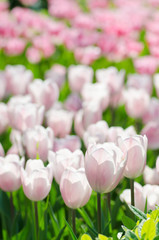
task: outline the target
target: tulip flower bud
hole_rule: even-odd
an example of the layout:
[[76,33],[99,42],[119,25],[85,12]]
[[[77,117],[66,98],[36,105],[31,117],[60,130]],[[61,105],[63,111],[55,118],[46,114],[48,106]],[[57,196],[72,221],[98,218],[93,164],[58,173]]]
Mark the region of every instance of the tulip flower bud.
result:
[[53,162],[54,166],[54,176],[57,183],[60,184],[61,177],[64,171],[67,167],[71,167],[76,169],[83,168],[84,166],[84,156],[82,151],[81,150],[77,150],[73,152],[72,152],[67,149],[62,149],[54,153],[50,151],[49,154],[49,158],[48,156],[49,162]]
[[42,200],[49,194],[51,187],[53,175],[53,166],[51,163],[46,166],[48,167],[45,167],[42,161],[43,160],[38,159],[40,160],[35,159],[33,160],[29,159],[26,164],[26,166],[25,171],[22,167],[21,172],[21,179],[24,193],[30,200],[34,201],[38,201]]
[[111,191],[116,187],[123,175],[124,170],[126,163],[126,155],[113,143],[105,143],[103,144],[90,144],[88,147],[85,157],[85,169],[87,178],[90,185],[94,191],[101,193],[107,193]]
[[127,152],[127,163],[124,172],[124,176],[127,176],[125,177],[133,179],[137,177],[138,177],[143,173],[146,163],[147,144],[148,143],[147,138],[146,136],[136,135],[137,136],[129,137],[122,139],[122,137],[118,137],[118,145],[122,151],[126,154]]
[[81,207],[83,207],[88,201],[91,195],[92,191],[92,190],[87,180],[85,173],[84,168],[81,168],[77,170],[73,168],[67,168],[62,175],[62,177],[60,183],[60,189],[62,197],[66,205],[70,208],[75,209]]
[[5,131],[9,124],[8,112],[8,108],[6,104],[2,103],[0,103],[0,134],[4,132]]
[[51,128],[49,128],[45,129],[44,127],[39,125],[40,126],[36,126],[25,131],[23,135],[23,143],[26,150],[27,156],[32,159],[36,159],[36,158],[38,154],[39,158],[45,162],[48,158],[48,151],[52,149],[53,145],[53,132]]
[[3,158],[4,157],[0,157],[0,188],[4,191],[15,191],[19,189],[21,185],[21,176],[20,171],[21,173],[21,167],[25,166],[24,165],[24,158],[20,159],[22,160],[20,162],[19,156],[14,154],[10,154]]

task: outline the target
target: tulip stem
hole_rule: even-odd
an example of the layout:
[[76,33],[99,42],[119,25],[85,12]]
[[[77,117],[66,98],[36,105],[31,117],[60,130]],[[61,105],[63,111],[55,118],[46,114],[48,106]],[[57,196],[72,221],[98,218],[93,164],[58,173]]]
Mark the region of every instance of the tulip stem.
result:
[[110,232],[112,232],[112,223],[111,210],[111,193],[109,193],[111,192],[107,193],[107,202],[108,210],[109,214],[108,212],[108,216],[110,223]]
[[76,210],[74,209],[72,209],[72,226],[74,234],[76,235],[76,219],[75,221],[76,217]]
[[98,232],[101,233],[101,194],[99,193],[97,193],[97,210],[98,224]]
[[14,211],[13,198],[12,192],[10,192],[10,205],[11,217],[12,221],[14,217]]
[[36,214],[37,210],[37,203],[36,203],[32,201],[32,212],[33,224],[34,238],[32,239],[38,240],[38,227],[37,216],[37,212]]
[[131,193],[131,205],[134,206],[135,206],[134,199],[134,179],[130,179],[130,183]]
[[36,224],[36,228],[37,240],[38,238],[38,225],[39,227],[38,218],[38,209],[37,202],[34,203],[35,209],[35,218]]

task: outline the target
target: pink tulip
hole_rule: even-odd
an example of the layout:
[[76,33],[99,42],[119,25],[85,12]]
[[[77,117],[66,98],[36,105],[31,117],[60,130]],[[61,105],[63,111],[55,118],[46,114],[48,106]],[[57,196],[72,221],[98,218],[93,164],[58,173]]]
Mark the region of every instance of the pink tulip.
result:
[[158,149],[159,147],[159,123],[157,122],[156,122],[150,121],[152,122],[148,122],[144,127],[142,130],[141,134],[144,135],[146,135],[148,139],[148,149]]
[[123,137],[118,137],[118,145],[122,151],[126,154],[127,154],[127,163],[124,172],[124,176],[126,176],[128,178],[133,179],[140,176],[143,172],[146,164],[146,160],[147,148],[148,141],[146,136],[136,135],[137,136],[128,137],[124,139],[121,138]]
[[45,78],[48,79],[46,78],[50,79],[57,84],[60,89],[63,84],[65,80],[66,74],[66,68],[62,65],[56,64],[54,65],[53,66],[53,67],[45,73]]
[[105,143],[103,144],[90,144],[88,147],[85,157],[85,169],[87,178],[90,185],[94,191],[101,193],[106,193],[111,191],[116,187],[123,175],[123,173],[126,163],[126,157],[123,153],[115,144],[111,143]]
[[125,105],[127,114],[131,117],[136,118],[140,118],[145,114],[149,107],[150,102],[150,98],[148,94],[145,90],[141,89],[129,88],[125,93]]
[[79,137],[75,135],[68,135],[64,138],[55,138],[54,141],[53,151],[55,152],[60,150],[64,148],[66,148],[72,152],[74,152],[76,150],[81,148],[81,142]]
[[34,47],[29,47],[26,52],[26,55],[29,62],[35,64],[40,62],[42,57],[42,54],[40,50]]
[[54,153],[50,151],[49,154],[49,162],[53,162],[54,166],[54,176],[57,183],[60,184],[61,178],[64,171],[67,167],[71,167],[76,169],[83,168],[84,166],[84,156],[82,151],[80,150],[79,149],[73,152],[72,152],[67,149],[62,149]]
[[86,47],[80,47],[76,48],[74,54],[75,54],[75,58],[78,62],[82,64],[89,65],[91,64],[100,57],[101,53],[101,51],[99,47],[92,46],[88,46]]
[[83,137],[84,132],[90,124],[93,124],[101,120],[102,118],[102,111],[101,107],[98,102],[91,101],[90,103],[86,103],[83,109],[80,110],[76,113],[75,118],[74,124],[75,132],[81,137]]
[[0,105],[0,134],[4,132],[7,128],[9,124],[8,109],[7,105],[1,102]]
[[45,58],[47,58],[51,56],[51,54],[52,56],[55,50],[54,46],[52,42],[51,36],[47,34],[48,35],[43,35],[35,36],[33,40],[33,47],[36,47],[34,48],[39,49],[44,57]]
[[10,154],[5,157],[6,158],[0,157],[0,188],[4,191],[15,191],[19,189],[21,185],[21,180],[20,173],[21,167],[25,166],[24,165],[24,158],[20,159],[22,160],[20,162],[19,156],[14,154]]
[[157,59],[151,56],[143,56],[145,57],[141,57],[135,60],[134,63],[136,69],[138,73],[143,74],[147,74],[151,75],[154,74],[157,69],[158,65],[158,61],[156,60]]
[[69,85],[72,91],[80,92],[82,89],[83,88],[84,84],[92,82],[93,78],[93,71],[91,67],[86,66],[82,65],[79,65],[75,66],[73,65],[69,67],[68,71],[68,75]]
[[152,121],[156,122],[157,120],[158,118],[159,120],[159,99],[155,98],[151,98],[150,101],[150,106],[142,117],[143,122],[146,124]]
[[[28,92],[29,92],[32,98],[33,102],[34,102],[40,105],[44,105],[46,109],[46,110],[50,108],[55,102],[58,98],[59,94],[59,90],[57,84],[52,81],[51,79],[46,79],[48,80],[43,81],[40,79],[36,79],[35,81],[30,84],[28,88]],[[38,88],[38,92],[37,90]]]
[[106,141],[108,128],[108,124],[104,121],[98,121],[97,123],[89,125],[86,131],[84,132],[83,139],[86,147],[88,147],[89,143],[93,142],[100,143],[104,143]]
[[156,170],[158,174],[159,172],[159,155],[156,160]]
[[136,135],[136,132],[134,127],[132,126],[131,126],[124,130],[122,127],[115,126],[117,127],[110,127],[107,131],[107,142],[112,142],[116,144],[117,144],[118,135],[119,136],[121,136],[125,138],[127,137]]
[[110,96],[108,88],[102,83],[93,83],[95,84],[90,83],[86,83],[83,88],[81,92],[82,97],[85,102],[89,103],[91,101],[98,101],[100,106],[103,111],[108,107],[110,99]]
[[25,171],[22,167],[21,172],[21,178],[23,189],[24,192],[27,197],[28,198],[33,201],[39,201],[44,199],[49,194],[51,187],[53,175],[53,166],[51,163],[46,166],[48,167],[45,167],[42,161],[43,160],[33,160],[29,159],[26,164]]
[[[146,198],[143,191],[143,188],[139,183],[135,182],[134,185],[134,189],[135,203],[135,207],[141,210],[142,211],[144,211],[146,202]],[[120,193],[120,200],[123,202],[125,202],[129,205],[131,205],[131,193],[130,189],[125,189],[122,193],[121,195]]]
[[150,210],[155,210],[157,204],[158,206],[159,204],[159,186],[157,185],[153,185],[145,184],[147,185],[143,186],[143,192],[147,200],[147,208],[148,210],[152,209]]
[[8,110],[10,125],[14,128],[20,131],[25,131],[29,128],[31,128],[35,126],[36,125],[41,125],[43,121],[44,111],[44,106],[42,106],[40,107],[35,104],[28,103],[24,104],[18,104],[14,103],[16,104],[11,104],[8,106]]
[[53,108],[49,110],[46,115],[47,125],[53,130],[55,138],[56,136],[61,137],[61,138],[66,136],[67,135],[71,132],[72,123],[73,119],[73,115],[72,113],[65,110],[60,109],[58,110],[57,108],[57,110]]
[[0,142],[0,157],[4,157],[5,153],[2,145]]
[[96,23],[94,22],[91,14],[85,14],[81,13],[77,15],[73,22],[73,27],[83,29],[90,30],[94,30],[96,27]]
[[45,162],[48,158],[48,151],[52,149],[53,145],[53,132],[51,128],[47,128],[46,130],[43,126],[36,126],[33,128],[31,128],[25,131],[23,135],[23,144],[26,150],[27,156],[32,159],[36,159],[37,156],[42,160]]
[[64,104],[64,105],[66,109],[66,110],[74,112],[76,112],[82,108],[82,101],[79,95],[75,93],[71,94],[67,97],[67,98]]
[[4,50],[7,55],[14,56],[19,55],[23,53],[26,46],[26,41],[24,39],[16,38],[11,38],[13,39],[8,39],[5,44],[4,49]]
[[12,131],[10,135],[10,140],[12,143],[13,144],[9,150],[8,149],[7,155],[10,154],[16,154],[22,156],[24,156],[24,151],[22,139],[22,134],[21,132],[14,129],[12,129]]
[[107,7],[108,3],[108,1],[106,0],[88,0],[88,3],[91,10],[98,8],[101,8],[102,9]]
[[144,89],[150,96],[152,92],[152,80],[150,76],[145,74],[139,75],[141,74],[129,74],[128,77],[127,84],[128,88]]
[[0,100],[1,100],[5,97],[6,93],[6,85],[5,72],[4,71],[0,71]]
[[156,91],[158,98],[159,96],[159,75],[157,72],[154,76],[154,84]]
[[[15,95],[26,94],[27,90],[27,88],[29,84],[33,79],[33,75],[31,71],[26,69],[23,65],[18,65],[14,66],[8,65],[5,70],[5,76],[7,84],[7,91],[12,94]],[[18,84],[18,88],[17,86]]]
[[158,185],[159,185],[159,175],[156,169],[157,168],[153,168],[153,169],[148,166],[145,166],[145,168],[143,174],[145,184]]
[[82,207],[89,201],[92,191],[92,190],[87,180],[84,169],[82,168],[78,169],[78,170],[71,168],[67,168],[64,172],[61,179],[60,185],[60,189],[62,197],[66,205],[70,208],[75,209],[81,207]]

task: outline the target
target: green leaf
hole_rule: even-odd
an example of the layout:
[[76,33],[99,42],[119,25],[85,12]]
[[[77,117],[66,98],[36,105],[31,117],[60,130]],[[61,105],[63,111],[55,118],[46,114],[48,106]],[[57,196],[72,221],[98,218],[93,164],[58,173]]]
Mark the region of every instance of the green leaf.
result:
[[101,234],[99,234],[98,237],[99,240],[111,240],[112,238],[107,237]]
[[67,226],[71,235],[72,239],[73,240],[77,240],[77,239],[71,227],[67,221],[65,220]]
[[142,211],[131,205],[129,207],[132,212],[139,218],[142,220],[146,219],[144,220],[146,220],[147,218],[146,214],[142,212]]
[[153,238],[153,240],[159,240],[159,236],[155,236],[157,237]]
[[159,233],[159,222],[157,222],[156,227],[156,234],[158,237]]
[[134,221],[130,218],[125,215],[123,215],[122,218],[122,222],[124,225],[125,226],[129,229],[133,229],[134,228],[136,224],[135,221]]
[[139,240],[135,233],[129,230],[126,232],[125,239],[130,240]]
[[81,240],[92,240],[92,239],[88,234],[84,234],[83,236],[82,234]]
[[78,208],[77,210],[83,218],[87,225],[88,225],[92,228],[94,228],[94,224],[93,223],[89,217],[86,211],[83,209]]
[[66,224],[61,230],[58,235],[56,239],[57,240],[61,240],[62,235],[66,227]]
[[144,236],[142,235],[146,234],[145,236],[145,240],[153,239],[156,235],[156,225],[153,219],[148,219],[143,225],[141,232],[141,236]]
[[[142,237],[141,233],[143,225],[146,221],[147,220],[142,220],[139,224],[135,230],[135,232],[140,238]],[[138,233],[136,233],[136,232],[137,232]]]
[[153,213],[150,214],[150,218],[156,221],[156,220],[159,216],[159,210],[157,209],[151,212]]

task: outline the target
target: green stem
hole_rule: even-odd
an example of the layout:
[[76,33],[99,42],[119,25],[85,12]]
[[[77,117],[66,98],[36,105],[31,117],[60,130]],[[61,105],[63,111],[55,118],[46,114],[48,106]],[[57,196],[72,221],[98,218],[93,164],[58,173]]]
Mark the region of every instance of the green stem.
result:
[[72,226],[74,234],[76,235],[76,219],[75,221],[76,215],[76,210],[74,209],[72,209]]
[[97,218],[98,222],[98,232],[101,233],[101,194],[99,193],[97,193],[97,214],[98,220]]
[[109,212],[108,216],[110,223],[110,232],[112,232],[112,223],[111,210],[111,193],[109,193],[111,192],[107,193],[107,204]]
[[131,193],[131,205],[134,206],[135,206],[134,199],[134,179],[130,179],[130,183]]
[[13,198],[12,192],[10,192],[10,204],[11,218],[13,222],[14,215],[14,211]]
[[38,240],[38,236],[37,232],[38,234],[37,225],[37,224],[36,220],[37,222],[36,217],[36,212],[35,207],[36,209],[35,204],[32,200],[32,211],[33,225],[33,238],[34,240]]

